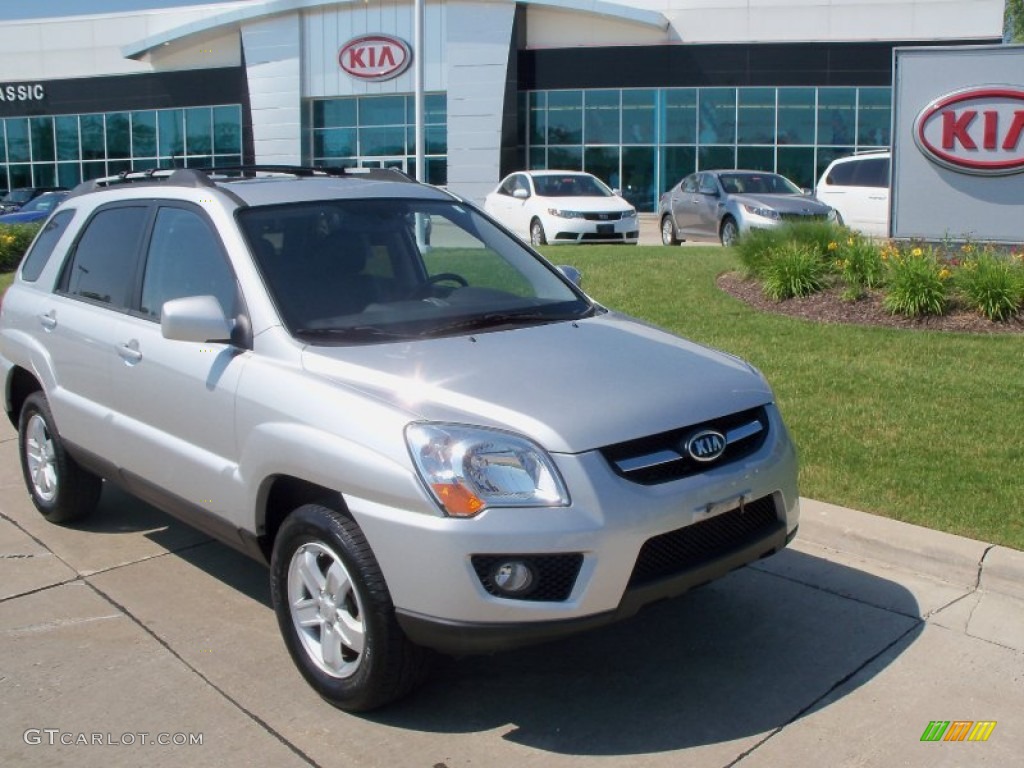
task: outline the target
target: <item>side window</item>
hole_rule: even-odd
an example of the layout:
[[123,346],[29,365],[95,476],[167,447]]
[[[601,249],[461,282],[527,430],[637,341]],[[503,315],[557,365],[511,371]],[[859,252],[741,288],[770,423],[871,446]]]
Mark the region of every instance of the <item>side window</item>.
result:
[[694,174],[686,178],[685,178],[682,184],[682,192],[693,193],[697,191],[697,178]]
[[836,164],[828,174],[826,178],[826,183],[830,185],[843,186],[850,186],[854,184],[854,178],[857,168],[861,161],[850,161]]
[[213,295],[220,303],[227,316],[231,317],[237,312],[238,294],[235,278],[225,259],[217,233],[201,215],[191,210],[175,207],[161,207],[157,213],[148,250],[142,288],[141,313],[159,321],[163,304],[167,301],[188,296]]
[[512,196],[513,192],[516,187],[517,176],[511,176],[503,183],[499,189],[500,194],[508,196]]
[[703,194],[714,194],[717,190],[717,184],[715,180],[715,177],[710,174],[703,174],[700,176],[699,187],[699,192]]
[[25,257],[21,271],[22,279],[32,282],[37,280],[45,267],[56,245],[74,214],[74,210],[63,210],[51,218],[40,232]]
[[139,244],[148,217],[148,206],[120,206],[101,210],[92,217],[75,247],[73,258],[64,277],[64,289],[68,294],[121,309],[127,308],[135,278]]
[[855,184],[859,186],[881,188],[888,187],[889,183],[888,177],[889,173],[889,160],[882,158],[872,158],[856,164],[860,166],[855,178]]

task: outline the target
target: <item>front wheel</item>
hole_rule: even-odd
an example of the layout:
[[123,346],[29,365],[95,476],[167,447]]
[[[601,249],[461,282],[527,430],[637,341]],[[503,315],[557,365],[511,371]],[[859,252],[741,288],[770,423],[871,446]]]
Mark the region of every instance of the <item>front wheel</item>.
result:
[[727,247],[735,245],[739,237],[739,230],[735,220],[731,217],[726,217],[721,226],[720,238],[722,245]]
[[89,515],[96,508],[102,489],[102,480],[79,466],[67,452],[58,433],[47,399],[42,392],[35,392],[26,398],[19,417],[18,443],[24,480],[34,505],[47,521],[54,523],[68,523]]
[[379,566],[361,530],[349,516],[318,504],[305,504],[294,511],[282,525],[275,540],[271,563],[271,596],[284,641],[295,664],[310,685],[330,704],[348,711],[367,711],[395,701],[410,692],[426,675],[429,652],[411,643],[398,626],[391,598]]
[[661,237],[663,245],[669,246],[672,245],[679,245],[681,241],[676,235],[676,231],[671,216],[666,215],[662,218],[661,225]]
[[539,219],[534,219],[531,223],[530,230],[531,245],[536,246],[546,245],[547,241],[543,226]]

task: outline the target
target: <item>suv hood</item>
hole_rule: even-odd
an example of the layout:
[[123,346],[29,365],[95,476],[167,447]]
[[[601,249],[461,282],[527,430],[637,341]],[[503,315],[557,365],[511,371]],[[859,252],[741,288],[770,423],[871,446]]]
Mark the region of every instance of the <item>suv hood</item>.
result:
[[770,402],[773,396],[764,378],[739,359],[695,344],[623,316],[610,314],[573,323],[567,322],[427,340],[342,347],[305,347],[302,362],[307,371],[391,403],[417,419],[485,425],[505,429],[531,437],[551,452],[577,453],[699,422]]

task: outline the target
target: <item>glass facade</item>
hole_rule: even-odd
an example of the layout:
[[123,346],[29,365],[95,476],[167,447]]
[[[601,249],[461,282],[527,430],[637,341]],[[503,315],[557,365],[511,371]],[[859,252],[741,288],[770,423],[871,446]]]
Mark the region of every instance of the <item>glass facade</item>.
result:
[[[349,97],[308,101],[304,114],[304,157],[310,160],[312,165],[351,167],[397,167],[415,176],[415,123],[414,100],[411,94]],[[425,178],[428,183],[442,185],[447,182],[447,130],[446,93],[427,93],[424,100]]]
[[47,186],[72,187],[81,181],[126,171],[163,167],[237,165],[242,163],[242,114],[240,104],[219,106],[0,119],[0,187]]
[[744,168],[779,172],[803,187],[812,187],[830,160],[856,151],[889,147],[891,115],[891,87],[708,87],[700,88],[567,90],[533,91],[521,95],[520,110],[528,117],[524,139],[526,163],[530,169],[560,168],[590,171],[617,189],[642,212],[656,211],[658,197],[685,175],[704,168]]

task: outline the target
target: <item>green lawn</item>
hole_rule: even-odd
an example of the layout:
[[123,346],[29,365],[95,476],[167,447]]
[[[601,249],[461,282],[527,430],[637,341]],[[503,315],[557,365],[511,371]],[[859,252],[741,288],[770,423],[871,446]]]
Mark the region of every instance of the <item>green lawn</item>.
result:
[[593,247],[545,248],[545,254],[556,263],[570,263],[582,270],[585,290],[607,306],[643,318],[692,339],[740,355],[758,366],[769,379],[800,452],[800,491],[805,496],[1024,550],[1024,336],[985,336],[828,325],[757,312],[715,288],[714,277],[739,265],[731,251],[719,248]]
[[0,273],[0,297],[3,293],[13,280],[14,272],[9,272],[7,273]]

